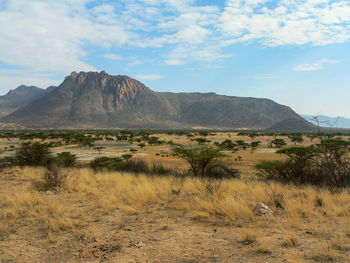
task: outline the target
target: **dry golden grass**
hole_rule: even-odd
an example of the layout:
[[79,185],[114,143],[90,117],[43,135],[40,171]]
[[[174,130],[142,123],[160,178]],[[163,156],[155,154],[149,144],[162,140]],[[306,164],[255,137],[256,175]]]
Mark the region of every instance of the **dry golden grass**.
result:
[[[308,186],[302,187],[254,181],[230,180],[216,181],[191,178],[155,177],[114,172],[106,172],[96,173],[89,169],[70,169],[62,171],[68,175],[64,187],[55,192],[39,192],[35,186],[41,180],[44,170],[40,168],[18,168],[4,172],[0,178],[0,244],[5,245],[11,241],[10,233],[30,235],[34,238],[41,237],[54,244],[69,232],[79,236],[84,230],[107,220],[115,232],[128,226],[130,220],[136,220],[140,217],[150,218],[150,222],[159,220],[157,228],[163,232],[175,231],[182,226],[177,221],[186,219],[191,224],[206,226],[216,225],[218,229],[227,227],[236,229],[237,235],[231,241],[250,245],[243,249],[247,255],[262,255],[268,258],[284,258],[290,262],[312,261],[317,262],[345,262],[350,255],[349,243],[350,195],[348,188],[333,194],[327,190]],[[263,202],[276,212],[276,216],[254,216],[253,209],[257,202]],[[159,213],[168,214],[164,219],[153,217]],[[171,190],[181,190],[178,195]]]
[[[45,171],[41,168],[15,168],[0,172],[0,259],[6,262],[106,262],[152,262],[243,262],[294,262],[347,262],[350,257],[350,190],[346,189],[336,192],[309,186],[297,187],[293,185],[256,181],[256,172],[253,167],[259,160],[277,160],[283,157],[266,148],[267,142],[273,137],[257,137],[263,144],[253,153],[248,150],[242,150],[237,153],[228,153],[228,158],[242,173],[242,180],[225,180],[221,181],[171,177],[155,177],[115,172],[106,172],[96,173],[89,169],[67,169],[63,171],[67,176],[64,186],[56,191],[42,192],[36,187],[41,180]],[[156,155],[162,151],[169,152],[170,145],[148,146],[138,151],[145,154],[142,158],[149,163],[158,162],[169,168],[187,169],[186,163],[176,157]],[[238,136],[234,133],[218,133],[214,136],[208,136],[208,140],[220,142],[226,139],[252,141],[247,137]],[[253,210],[257,202],[264,202],[276,213],[272,216],[255,216]],[[159,134],[160,139],[185,144],[191,143],[186,136],[163,135]],[[146,245],[141,248],[134,247],[139,240]],[[242,156],[242,161],[233,161],[238,156]],[[304,137],[306,146],[312,143]],[[115,150],[116,154],[124,150]]]

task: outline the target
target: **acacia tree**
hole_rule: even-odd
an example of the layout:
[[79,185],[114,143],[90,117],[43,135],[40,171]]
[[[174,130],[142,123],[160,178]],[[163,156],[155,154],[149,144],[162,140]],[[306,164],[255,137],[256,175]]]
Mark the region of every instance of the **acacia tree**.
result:
[[320,153],[321,149],[310,146],[308,147],[298,147],[294,146],[292,147],[285,148],[277,151],[278,154],[283,154],[289,157],[286,161],[263,161],[257,164],[256,168],[265,174],[266,178],[275,179],[284,182],[293,182],[297,184],[311,183],[316,179],[313,175],[313,165],[314,167],[313,157]]
[[202,144],[208,143],[211,141],[205,138],[197,138],[192,140],[198,142],[199,145],[204,145]]
[[225,155],[219,151],[221,149],[217,149],[207,146],[196,146],[188,145],[188,146],[177,144],[172,150],[173,154],[178,157],[185,160],[190,166],[192,172],[194,176],[199,176],[204,177],[206,169],[209,165],[213,164],[220,158],[225,157]]
[[285,146],[286,144],[286,143],[283,139],[277,138],[279,139],[275,139],[270,142],[275,145],[277,148],[281,148]]
[[291,136],[290,138],[291,140],[294,144],[295,145],[298,143],[302,144],[303,140],[302,136],[300,135],[294,135],[296,136]]
[[255,138],[259,135],[256,133],[250,133],[249,132],[248,137],[250,137],[253,142],[254,139]]
[[256,149],[261,143],[261,141],[254,141],[249,144],[249,145],[251,148],[251,149],[252,154],[255,149],[256,151]]
[[20,147],[17,149],[16,153],[16,157],[18,164],[22,166],[26,165],[33,166],[37,166],[46,165],[52,158],[51,153],[47,144],[42,144],[38,142],[25,142],[27,143],[22,143]]
[[327,139],[323,140],[319,146],[322,150],[322,154],[318,156],[319,174],[321,174],[323,179],[327,180],[326,184],[334,185],[339,187],[344,186],[350,184],[350,162],[348,156],[349,151],[350,153],[350,142],[339,139]]

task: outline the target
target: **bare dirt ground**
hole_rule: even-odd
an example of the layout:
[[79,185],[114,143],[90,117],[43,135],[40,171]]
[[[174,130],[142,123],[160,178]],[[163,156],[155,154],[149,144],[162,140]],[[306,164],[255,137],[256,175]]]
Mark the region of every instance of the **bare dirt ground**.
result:
[[[1,175],[0,186],[1,207],[0,240],[0,262],[177,262],[349,262],[350,254],[350,191],[333,194],[327,191],[310,188],[299,189],[280,185],[268,185],[260,183],[243,183],[239,181],[227,181],[218,196],[209,196],[204,192],[200,182],[189,180],[181,183],[169,178],[159,179],[142,176],[111,174],[95,174],[91,171],[68,171],[75,176],[66,188],[58,192],[39,192],[33,188],[33,183],[39,180],[43,170],[35,168],[26,168],[7,171]],[[269,216],[256,216],[251,213],[257,200],[267,203],[277,214]],[[172,188],[182,187],[178,195],[173,193]],[[283,203],[283,209],[279,209],[276,200]],[[325,203],[320,206],[316,200]]]
[[[179,262],[187,263],[210,262],[350,262],[350,189],[345,189],[337,192],[311,187],[300,187],[255,181],[249,181],[257,174],[254,165],[260,160],[274,160],[284,158],[274,153],[275,149],[267,148],[267,144],[271,137],[258,137],[262,143],[256,151],[242,150],[236,153],[228,153],[228,158],[242,173],[243,180],[228,180],[214,185],[216,189],[214,195],[206,192],[208,183],[195,179],[162,178],[106,172],[96,173],[88,169],[71,169],[64,171],[69,175],[65,187],[56,191],[40,192],[34,187],[42,178],[44,168],[16,168],[5,170],[0,173],[0,262],[52,262],[56,263],[93,262]],[[167,154],[170,148],[167,144],[138,149],[139,157],[149,162],[160,162],[167,167],[185,169],[186,165],[183,161]],[[275,215],[263,216],[254,215],[253,210],[257,202],[264,202],[274,211]],[[226,139],[251,141],[250,138],[225,133],[207,137],[213,142],[220,142]],[[180,143],[190,143],[185,136],[156,135],[165,140]],[[129,152],[128,148],[107,148],[103,151],[118,154]],[[52,149],[58,151],[69,149],[70,146]],[[241,161],[233,161],[239,156],[243,157]],[[305,139],[304,146],[312,143]],[[293,144],[285,138],[289,145]],[[80,149],[84,152],[89,149]]]

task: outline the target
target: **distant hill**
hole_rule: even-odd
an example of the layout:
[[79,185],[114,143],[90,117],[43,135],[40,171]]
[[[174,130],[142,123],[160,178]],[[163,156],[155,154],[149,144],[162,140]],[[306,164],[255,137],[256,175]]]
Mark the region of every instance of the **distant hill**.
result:
[[[317,117],[320,122],[320,127],[325,127],[329,128],[330,126],[334,128],[345,128],[349,129],[350,127],[350,119],[342,117],[332,117],[321,115]],[[301,114],[302,117],[311,123],[312,123],[316,125],[318,124],[314,121],[312,121],[313,116]]]
[[241,128],[254,129],[264,129],[270,127],[279,122],[288,119],[304,120],[291,109],[268,99],[234,97],[218,95],[214,93],[183,93],[155,92],[150,89],[140,82],[127,76],[113,76],[103,72],[74,72],[69,76],[56,88],[0,120],[0,122],[7,124],[14,123],[30,128],[144,128],[173,129],[196,128],[231,129]]
[[22,85],[13,90],[10,90],[6,95],[0,96],[0,117],[7,115],[13,112],[17,109],[23,106],[44,95],[45,91],[46,90],[33,86],[28,86]]
[[0,96],[0,117],[2,117],[8,115],[18,109],[43,96],[56,88],[55,86],[51,86],[46,89],[42,89],[35,86],[28,86],[22,85],[12,90],[10,90],[6,95]]
[[283,120],[270,127],[267,129],[268,131],[279,132],[315,132],[317,131],[317,127],[312,124],[301,118],[291,118],[293,119],[289,119]]

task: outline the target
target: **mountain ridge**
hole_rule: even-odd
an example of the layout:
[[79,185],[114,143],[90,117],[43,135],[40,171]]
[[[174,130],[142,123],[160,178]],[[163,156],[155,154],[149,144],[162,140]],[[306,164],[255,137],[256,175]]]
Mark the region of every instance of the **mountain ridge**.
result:
[[213,93],[187,93],[155,92],[142,83],[132,78],[122,75],[113,76],[103,72],[73,72],[56,88],[0,120],[5,123],[17,123],[29,128],[145,128],[184,129],[195,127],[233,129],[237,128],[258,129],[265,129],[281,121],[288,119],[303,119],[289,107],[279,104],[269,99],[220,95]]
[[29,86],[21,85],[16,88],[12,90],[10,90],[4,95],[0,96],[0,117],[7,115],[13,112],[19,108],[27,104],[40,97],[46,92],[45,89],[42,89],[35,86]]

